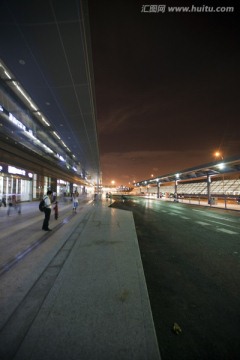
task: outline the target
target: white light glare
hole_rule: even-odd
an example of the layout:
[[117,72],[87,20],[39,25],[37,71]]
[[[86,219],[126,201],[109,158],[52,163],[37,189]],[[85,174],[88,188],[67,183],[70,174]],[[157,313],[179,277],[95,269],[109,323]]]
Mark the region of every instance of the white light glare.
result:
[[220,163],[219,165],[218,163],[218,168],[221,170],[225,168],[225,164],[224,163]]
[[65,159],[60,155],[58,154],[56,155],[60,160],[65,162]]

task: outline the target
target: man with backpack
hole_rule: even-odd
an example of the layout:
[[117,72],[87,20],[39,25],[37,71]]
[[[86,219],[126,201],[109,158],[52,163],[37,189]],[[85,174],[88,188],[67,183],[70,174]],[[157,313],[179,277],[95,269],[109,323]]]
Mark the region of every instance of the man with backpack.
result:
[[44,206],[43,210],[45,214],[45,217],[43,223],[42,230],[47,231],[51,231],[51,229],[49,229],[49,223],[51,212],[51,199],[52,191],[50,190],[48,190],[46,195],[43,198],[44,202]]

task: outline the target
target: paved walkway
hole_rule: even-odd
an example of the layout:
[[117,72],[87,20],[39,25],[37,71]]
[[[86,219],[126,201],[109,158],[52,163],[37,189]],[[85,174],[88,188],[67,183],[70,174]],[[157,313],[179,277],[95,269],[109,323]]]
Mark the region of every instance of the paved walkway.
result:
[[[109,203],[104,199],[97,202],[90,201],[82,206],[77,216],[71,217],[62,225],[51,220],[52,233],[44,235],[50,237],[38,249],[27,256],[32,265],[38,261],[40,265],[32,274],[24,261],[8,272],[14,272],[13,278],[4,275],[1,279],[0,344],[0,360],[52,360],[56,359],[73,360],[155,360],[160,359],[158,347],[138,244],[132,213],[107,207]],[[22,205],[24,211],[18,221],[18,214],[12,213],[10,217],[7,216],[7,208],[0,208],[0,221],[3,236],[7,231],[11,236],[11,242],[27,235],[22,230],[27,227],[29,236],[31,228],[40,228],[31,233],[34,241],[43,236],[41,228],[42,216],[39,212],[36,203],[27,203]],[[37,210],[35,222],[30,228],[24,217]],[[182,199],[179,201],[199,205],[210,206],[203,202]],[[239,210],[239,205],[233,205],[230,210]],[[224,203],[218,203],[215,207],[224,208]],[[72,206],[66,202],[66,209]],[[21,217],[24,221],[20,222]]]
[[[103,200],[92,204],[84,224],[76,222],[76,218],[70,235],[66,244],[48,266],[41,282],[41,276],[37,284],[32,288],[27,297],[23,308],[12,320],[0,335],[0,359],[29,360],[119,360],[159,360],[160,356],[152,316],[132,213],[111,208],[109,209],[107,201]],[[25,333],[13,357],[11,350],[11,341],[14,342],[14,330],[17,338],[22,330]],[[44,294],[44,285],[53,273],[57,274],[49,290]],[[33,317],[29,311],[34,305],[40,307]],[[23,329],[22,322],[29,318],[28,328]],[[68,244],[72,244],[69,252]],[[57,236],[61,237],[61,230]]]

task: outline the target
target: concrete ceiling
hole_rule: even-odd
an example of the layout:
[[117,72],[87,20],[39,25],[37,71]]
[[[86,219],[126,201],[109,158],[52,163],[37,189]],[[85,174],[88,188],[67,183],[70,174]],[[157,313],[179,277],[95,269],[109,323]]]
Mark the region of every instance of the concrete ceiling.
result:
[[20,84],[25,90],[51,125],[52,129],[57,132],[63,141],[71,150],[87,173],[94,177],[100,174],[98,140],[97,136],[93,73],[91,61],[91,46],[88,16],[87,1],[67,0],[0,0],[0,57]]

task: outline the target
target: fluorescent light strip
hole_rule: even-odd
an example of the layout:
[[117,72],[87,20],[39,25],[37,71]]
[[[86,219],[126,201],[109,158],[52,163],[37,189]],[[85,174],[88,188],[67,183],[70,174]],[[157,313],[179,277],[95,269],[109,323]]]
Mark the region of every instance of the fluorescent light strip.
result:
[[67,146],[63,141],[62,139],[61,141],[65,148],[66,147],[67,149]]
[[36,111],[38,111],[38,110],[34,104],[33,104],[29,98],[25,93],[15,81],[12,82],[17,89],[24,97],[28,102],[32,108]]
[[[20,86],[19,86],[17,82],[13,80],[12,83],[22,95],[28,102],[33,110],[35,110],[42,120],[47,126],[51,126],[50,125],[45,119],[41,113],[36,107],[28,96]],[[24,129],[34,140],[40,142],[40,143],[44,148],[50,152],[54,152],[44,144],[42,143],[30,133]],[[67,147],[67,146],[61,139],[59,135],[54,131],[53,132],[53,133],[62,143],[65,148],[70,152],[72,151]],[[1,62],[0,63],[0,64],[2,67],[6,76],[11,80],[12,80],[12,77],[7,71]],[[23,124],[16,119],[20,124],[24,126]],[[62,157],[61,160],[65,161]],[[74,157],[76,156],[74,155],[73,155]]]
[[11,77],[5,69],[4,68],[4,72],[6,76],[10,79],[11,79]]
[[61,140],[60,136],[54,131],[53,130],[53,134],[60,140]]

